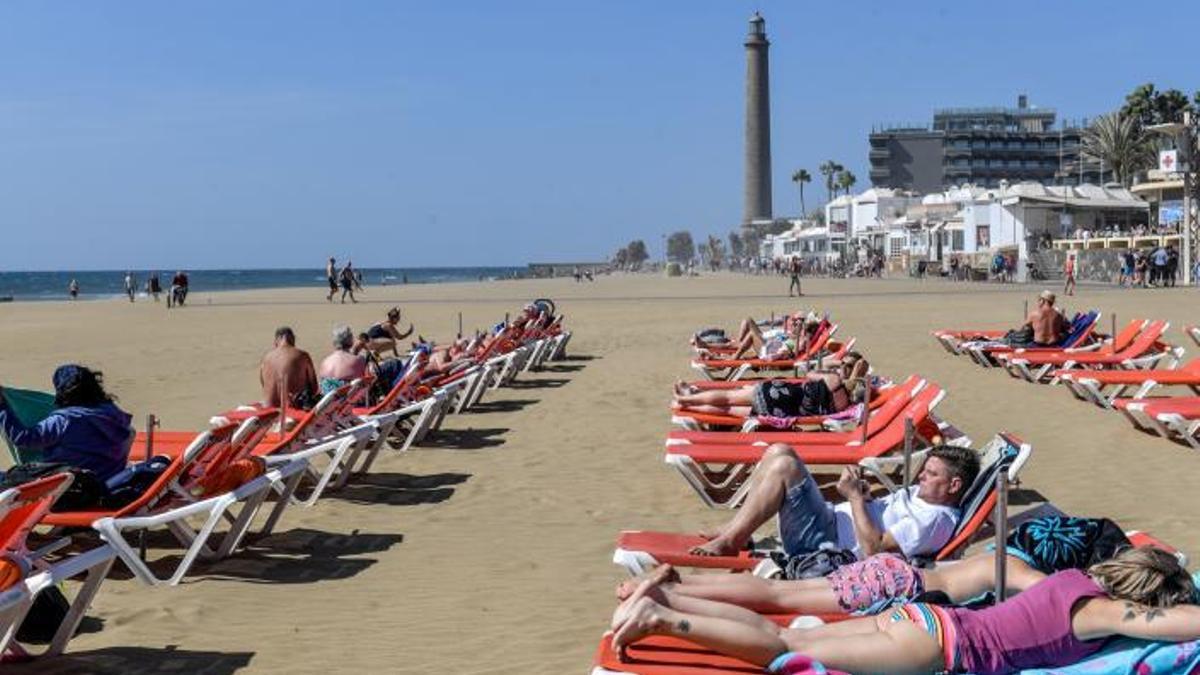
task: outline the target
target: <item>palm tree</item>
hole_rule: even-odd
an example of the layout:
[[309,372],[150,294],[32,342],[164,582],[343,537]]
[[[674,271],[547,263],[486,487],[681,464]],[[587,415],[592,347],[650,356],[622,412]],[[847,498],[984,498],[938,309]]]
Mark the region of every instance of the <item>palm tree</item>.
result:
[[811,174],[805,169],[798,169],[791,175],[791,180],[798,185],[800,194],[801,208],[800,217],[804,218],[806,211],[804,199],[804,184],[811,182],[812,178]]
[[837,176],[837,184],[848,196],[850,193],[857,180],[856,176],[848,170],[841,170]]
[[1082,153],[1084,157],[1110,167],[1117,181],[1127,186],[1137,172],[1152,167],[1155,161],[1155,153],[1152,143],[1134,115],[1121,112],[1115,112],[1099,116],[1082,135]]
[[833,160],[828,160],[819,166],[819,172],[825,177],[825,183],[830,202],[836,196],[835,189],[835,176],[845,168]]

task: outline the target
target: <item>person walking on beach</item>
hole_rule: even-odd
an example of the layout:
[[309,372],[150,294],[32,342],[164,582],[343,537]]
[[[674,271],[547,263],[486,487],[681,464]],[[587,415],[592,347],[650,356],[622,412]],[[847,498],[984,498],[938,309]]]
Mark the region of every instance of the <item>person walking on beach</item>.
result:
[[127,271],[124,280],[125,293],[132,304],[135,301],[136,285],[132,272]]
[[330,257],[326,266],[326,273],[329,292],[327,296],[327,301],[332,302],[333,295],[338,291],[338,277],[336,265],[336,261],[334,257]]
[[801,263],[799,257],[792,257],[789,262],[789,272],[790,276],[789,291],[789,297],[793,297],[793,289],[795,292],[795,297],[803,297],[801,282]]
[[1178,270],[1179,258],[1178,252],[1173,245],[1166,246],[1167,260],[1165,271],[1164,285],[1175,287],[1176,281],[1175,281]]
[[159,273],[156,271],[151,273],[147,285],[149,294],[152,296],[155,302],[159,302],[159,295],[161,292],[161,283],[159,279]]
[[354,296],[354,286],[355,280],[354,271],[352,267],[352,262],[348,260],[346,264],[340,272],[339,279],[342,291],[341,299],[341,303],[344,304],[347,294],[349,294],[351,301],[356,304],[357,302]]
[[168,297],[168,308],[175,307],[182,307],[185,303],[188,292],[189,281],[188,276],[184,271],[177,271],[174,275]]
[[1064,264],[1064,272],[1065,282],[1064,291],[1065,295],[1073,296],[1076,284],[1076,257],[1074,253],[1069,253]]
[[69,283],[68,288],[69,298],[72,300],[76,300],[78,297],[80,289],[78,281],[75,279],[73,277]]

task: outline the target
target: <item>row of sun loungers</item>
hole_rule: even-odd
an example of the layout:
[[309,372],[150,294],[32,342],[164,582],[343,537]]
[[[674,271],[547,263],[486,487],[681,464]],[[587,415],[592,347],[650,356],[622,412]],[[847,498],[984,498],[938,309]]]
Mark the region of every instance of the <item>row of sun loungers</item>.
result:
[[[490,390],[509,384],[518,374],[563,357],[571,333],[562,328],[561,316],[547,326],[517,329],[511,326],[468,366],[448,375],[427,373],[425,352],[413,351],[405,371],[383,399],[369,401],[370,377],[356,380],[325,395],[311,411],[241,406],[213,416],[210,428],[199,432],[151,430],[137,434],[133,451],[166,460],[166,467],[133,503],[117,508],[54,512],[50,509],[72,480],[71,474],[56,474],[0,493],[0,563],[12,563],[13,569],[1,569],[0,589],[0,654],[9,659],[31,656],[16,634],[39,595],[69,579],[82,578],[65,619],[43,653],[61,654],[116,559],[147,585],[177,585],[198,561],[215,561],[235,553],[247,537],[269,535],[288,506],[312,507],[327,490],[335,490],[367,471],[386,444],[400,453],[408,450],[438,429],[446,415],[467,412]],[[32,551],[27,541],[34,528],[50,528],[51,536],[68,528],[93,528],[105,544],[81,553],[62,553],[71,542],[66,537]],[[184,554],[148,562],[138,541],[149,530],[166,530],[178,540]],[[172,567],[164,576],[155,571],[168,564]]]
[[[1062,385],[1077,398],[1121,413],[1139,429],[1182,442],[1200,451],[1200,357],[1183,363],[1184,348],[1170,344],[1164,339],[1171,325],[1167,321],[1132,320],[1113,336],[1103,337],[1092,333],[1075,347],[1022,349],[991,351],[977,338],[981,335],[997,336],[999,331],[935,331],[934,336],[950,353],[970,355],[976,362],[989,367],[1003,367],[1012,375],[1031,382]],[[1156,396],[1165,387],[1186,387],[1192,396]],[[1200,327],[1188,326],[1182,332],[1200,346]]]
[[[914,374],[903,381],[882,383],[878,393],[851,416],[802,418],[789,430],[771,430],[757,425],[754,419],[673,409],[671,420],[678,428],[667,433],[665,462],[676,469],[705,505],[711,508],[736,508],[744,500],[749,477],[771,443],[787,442],[808,465],[859,465],[889,490],[897,490],[898,475],[915,468],[934,442],[970,446],[970,439],[933,413],[947,393],[938,385]],[[693,534],[632,530],[618,534],[613,561],[634,576],[662,564],[771,576],[779,570],[769,555],[778,548],[770,540],[757,542],[735,555],[705,556],[688,552],[705,541]],[[611,647],[611,635],[603,636],[593,662],[593,675],[621,673],[648,675],[671,673],[705,674],[761,672],[760,668],[674,638],[654,636],[629,647],[623,661]],[[948,560],[959,556],[978,536],[998,503],[997,483],[1015,484],[1033,449],[1013,434],[1001,433],[979,450],[982,469],[962,501],[963,517],[950,541],[932,556],[932,560]],[[700,389],[742,386],[751,382],[699,382],[689,384]],[[798,361],[770,365],[771,369],[802,372],[801,362],[814,358],[811,354]],[[737,377],[757,370],[760,375],[766,370],[755,364]],[[767,617],[784,625],[796,617]],[[839,621],[845,614],[820,618]]]

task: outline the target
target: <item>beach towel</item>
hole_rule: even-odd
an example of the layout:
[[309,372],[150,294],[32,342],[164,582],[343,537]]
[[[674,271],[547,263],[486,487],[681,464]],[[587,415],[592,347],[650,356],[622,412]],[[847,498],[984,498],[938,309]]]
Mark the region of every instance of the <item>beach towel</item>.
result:
[[[50,415],[55,410],[55,402],[54,395],[43,392],[5,387],[0,392],[8,408],[25,427],[33,427]],[[1,431],[0,436],[4,438],[15,463],[21,463],[41,461],[41,451],[26,449],[21,449],[14,446]]]

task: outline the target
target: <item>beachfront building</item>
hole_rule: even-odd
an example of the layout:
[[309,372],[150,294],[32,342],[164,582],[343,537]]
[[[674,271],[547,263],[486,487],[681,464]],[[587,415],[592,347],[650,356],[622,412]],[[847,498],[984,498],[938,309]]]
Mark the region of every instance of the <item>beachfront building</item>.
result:
[[841,264],[846,251],[846,232],[844,228],[804,219],[791,220],[792,228],[779,234],[765,236],[762,241],[760,255],[767,259],[788,260],[799,257],[804,263],[809,271],[824,271]]
[[948,108],[936,110],[930,124],[885,125],[873,129],[868,138],[870,170],[869,175],[873,186],[929,193],[957,185],[970,184],[985,187],[999,187],[1002,181],[1076,184],[1099,181],[1098,167],[1080,162],[1081,134],[1087,123],[1056,125],[1055,109],[1030,106],[1026,96],[1020,95],[1017,107]]
[[[1023,279],[1027,268],[1025,263],[1038,258],[1037,251],[1071,247],[1092,249],[1130,247],[1147,243],[1121,234],[1138,232],[1148,220],[1149,205],[1130,191],[1117,185],[1047,186],[1031,182],[1011,184],[1003,182],[996,188],[965,185],[917,196],[893,191],[885,202],[874,189],[844,201],[851,206],[861,197],[864,205],[886,203],[884,210],[852,210],[851,251],[881,250],[894,271],[933,266],[945,267],[953,256],[976,269],[986,269],[997,253],[1014,260],[1018,279]],[[828,212],[832,217],[840,207],[836,199]],[[1058,265],[1056,260],[1041,263]],[[869,216],[874,222],[863,224]],[[1170,243],[1156,240],[1155,245]]]

